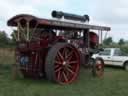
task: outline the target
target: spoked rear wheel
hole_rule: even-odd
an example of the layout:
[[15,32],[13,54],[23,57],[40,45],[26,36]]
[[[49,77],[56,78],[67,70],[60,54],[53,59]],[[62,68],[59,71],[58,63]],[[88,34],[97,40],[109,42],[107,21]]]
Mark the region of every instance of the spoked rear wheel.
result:
[[98,77],[102,77],[104,74],[104,62],[101,58],[97,58],[94,60],[92,61],[94,62],[92,71],[94,76]]
[[76,80],[77,77],[79,72],[80,66],[80,58],[79,53],[75,47],[73,45],[65,43],[58,43],[52,47],[49,51],[47,55],[45,67],[46,76],[48,80],[54,81],[60,84],[67,84],[71,83],[75,80]]

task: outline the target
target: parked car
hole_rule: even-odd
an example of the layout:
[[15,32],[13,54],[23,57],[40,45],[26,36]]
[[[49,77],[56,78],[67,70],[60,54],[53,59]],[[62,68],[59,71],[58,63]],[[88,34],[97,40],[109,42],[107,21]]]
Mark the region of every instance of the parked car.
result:
[[105,48],[104,51],[99,52],[98,54],[94,54],[93,57],[94,58],[100,57],[101,58],[104,60],[105,65],[109,65],[120,66],[124,68],[126,70],[128,70],[128,54],[127,54],[124,52],[119,49],[121,48]]

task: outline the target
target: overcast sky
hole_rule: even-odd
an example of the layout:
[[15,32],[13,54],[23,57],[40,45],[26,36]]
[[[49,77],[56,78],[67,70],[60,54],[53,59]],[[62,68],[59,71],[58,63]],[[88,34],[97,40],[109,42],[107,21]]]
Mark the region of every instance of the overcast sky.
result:
[[91,18],[91,19],[90,23],[93,24],[103,25],[110,26],[112,30],[108,33],[108,36],[112,36],[114,40],[114,41],[118,41],[121,38],[125,38],[123,39],[128,40],[128,0],[0,0],[0,30],[4,30],[9,33],[10,35],[12,30],[8,27],[6,25],[7,20],[13,16],[17,14],[24,13],[31,14],[40,17],[47,18],[51,18],[51,12],[52,10],[56,10],[60,11],[69,12],[82,15],[84,14],[88,14]]

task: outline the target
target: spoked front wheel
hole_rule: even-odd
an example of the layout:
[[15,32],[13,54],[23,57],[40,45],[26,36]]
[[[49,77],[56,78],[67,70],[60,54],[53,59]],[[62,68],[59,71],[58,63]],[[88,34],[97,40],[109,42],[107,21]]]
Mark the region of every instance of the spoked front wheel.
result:
[[93,64],[94,62],[92,70],[93,74],[93,76],[102,77],[104,74],[104,63],[103,59],[99,58],[95,58],[97,59],[93,59]]

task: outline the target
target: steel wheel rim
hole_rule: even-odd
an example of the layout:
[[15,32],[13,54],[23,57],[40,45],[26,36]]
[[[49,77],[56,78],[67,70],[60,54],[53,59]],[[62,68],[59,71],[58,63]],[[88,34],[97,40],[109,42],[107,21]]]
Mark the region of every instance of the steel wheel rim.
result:
[[99,77],[103,76],[104,72],[104,62],[103,64],[102,60],[98,59],[96,61],[96,73],[98,77]]
[[79,72],[80,63],[80,59],[79,54],[77,50],[71,46],[65,46],[65,47],[60,49],[57,53],[57,56],[56,54],[54,65],[55,63],[54,71],[55,69],[55,80],[61,84],[65,84],[73,82],[77,77]]

